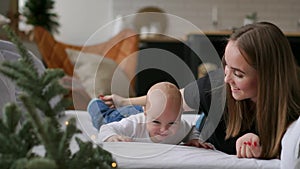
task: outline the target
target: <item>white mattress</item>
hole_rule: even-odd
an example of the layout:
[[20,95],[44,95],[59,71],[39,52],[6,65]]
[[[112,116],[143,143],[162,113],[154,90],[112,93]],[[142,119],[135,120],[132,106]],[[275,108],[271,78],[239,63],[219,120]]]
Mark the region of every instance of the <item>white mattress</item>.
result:
[[[114,142],[116,143],[104,143],[103,148],[112,153],[118,164],[118,168],[128,168],[132,169],[136,168],[141,169],[159,168],[174,169],[182,169],[186,168],[190,169],[194,168],[205,169],[280,169],[280,160],[276,159],[270,160],[246,159],[240,159],[233,155],[229,155],[215,150],[208,150],[194,147],[190,147],[179,145],[156,144],[154,143]],[[97,130],[92,125],[89,114],[84,111],[66,111],[66,116],[61,119],[62,123],[71,116],[76,117],[78,121],[78,127],[82,130],[83,134],[79,136],[84,140],[96,140]],[[196,119],[194,115],[184,115],[184,118],[194,121]],[[71,150],[74,151],[78,150],[77,145],[72,144]]]

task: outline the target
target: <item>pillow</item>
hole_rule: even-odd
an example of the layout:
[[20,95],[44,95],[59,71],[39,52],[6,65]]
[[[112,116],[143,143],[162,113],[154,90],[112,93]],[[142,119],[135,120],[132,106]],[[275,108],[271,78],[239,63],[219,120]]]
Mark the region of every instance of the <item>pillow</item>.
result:
[[82,84],[85,89],[91,98],[97,97],[101,94],[102,95],[108,95],[112,93],[120,95],[124,97],[134,96],[135,94],[130,86],[130,82],[125,74],[112,59],[101,56],[96,54],[88,53],[84,53],[77,50],[66,48],[66,52],[71,62],[74,66],[74,74],[78,77]]

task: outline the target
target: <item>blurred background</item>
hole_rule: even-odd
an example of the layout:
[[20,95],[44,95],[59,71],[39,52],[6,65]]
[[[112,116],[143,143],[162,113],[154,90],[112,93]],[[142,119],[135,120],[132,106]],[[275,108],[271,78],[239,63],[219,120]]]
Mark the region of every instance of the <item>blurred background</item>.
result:
[[[300,0],[235,0],[150,0],[90,0],[86,1],[80,0],[55,0],[55,6],[54,11],[58,14],[60,26],[59,28],[60,34],[55,36],[60,40],[76,44],[81,44],[85,42],[89,36],[102,26],[119,17],[133,14],[143,8],[150,6],[158,7],[167,13],[172,14],[187,20],[204,31],[219,30],[226,30],[238,27],[244,24],[246,18],[250,18],[256,13],[256,21],[271,21],[277,25],[286,32],[300,32]],[[0,14],[6,15],[14,11],[15,5],[11,5],[11,1],[15,1],[18,5],[19,12],[21,11],[25,0],[0,0]],[[172,29],[180,29],[187,33],[191,32],[187,28],[174,26],[170,23],[166,30],[168,32],[172,32]],[[134,26],[131,20],[122,22],[127,26]],[[108,39],[114,33],[112,31],[105,33]]]

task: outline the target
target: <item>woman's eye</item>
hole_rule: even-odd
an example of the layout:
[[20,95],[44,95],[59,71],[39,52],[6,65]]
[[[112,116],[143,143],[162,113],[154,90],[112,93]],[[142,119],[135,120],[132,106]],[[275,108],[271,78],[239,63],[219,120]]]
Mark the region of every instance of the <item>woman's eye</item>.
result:
[[232,73],[239,78],[243,78],[244,76],[242,73],[236,70]]

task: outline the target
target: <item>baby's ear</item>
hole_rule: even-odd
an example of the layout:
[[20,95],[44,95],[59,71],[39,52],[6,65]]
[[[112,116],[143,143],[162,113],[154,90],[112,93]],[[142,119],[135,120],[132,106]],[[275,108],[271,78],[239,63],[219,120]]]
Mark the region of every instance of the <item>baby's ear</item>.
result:
[[147,114],[145,110],[144,112],[144,116],[147,116]]

